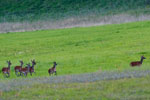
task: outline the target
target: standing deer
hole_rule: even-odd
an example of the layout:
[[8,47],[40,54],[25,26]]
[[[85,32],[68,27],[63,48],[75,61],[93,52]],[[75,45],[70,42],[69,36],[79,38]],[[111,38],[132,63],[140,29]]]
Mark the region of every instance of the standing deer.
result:
[[130,63],[131,67],[137,66],[141,66],[143,62],[144,59],[147,59],[143,56],[141,56],[141,60],[139,61],[135,61]]
[[22,64],[19,66],[15,66],[15,68],[14,68],[16,76],[21,76],[21,70],[23,65],[23,61],[22,60],[18,61]]
[[10,77],[10,65],[13,64],[9,61],[11,60],[7,61],[8,65],[8,67],[3,67],[2,70],[4,77]]
[[35,73],[34,68],[34,67],[36,64],[35,60],[31,60],[32,64],[32,65],[29,70],[31,77],[33,72],[34,73]]
[[54,73],[56,74],[54,75],[57,75],[56,68],[57,63],[55,61],[53,67],[48,70],[49,75],[50,75]]
[[31,66],[30,67],[30,63],[26,65],[28,66],[24,68],[21,68],[21,76],[25,75],[24,76],[26,77],[29,71]]

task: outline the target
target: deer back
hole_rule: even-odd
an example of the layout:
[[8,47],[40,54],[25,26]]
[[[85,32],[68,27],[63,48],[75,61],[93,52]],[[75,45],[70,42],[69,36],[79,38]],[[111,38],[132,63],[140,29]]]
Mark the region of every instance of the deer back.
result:
[[131,62],[130,64],[132,67],[136,66],[140,66],[141,64],[141,62],[139,61],[135,62]]

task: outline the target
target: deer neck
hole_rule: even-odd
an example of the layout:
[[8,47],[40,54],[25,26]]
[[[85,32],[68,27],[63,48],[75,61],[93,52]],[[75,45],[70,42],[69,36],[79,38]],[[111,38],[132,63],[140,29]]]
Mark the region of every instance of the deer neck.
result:
[[34,64],[32,64],[31,68],[35,69],[34,68]]
[[19,65],[21,66],[22,69],[23,64]]
[[8,65],[8,69],[10,69],[10,65]]
[[144,59],[142,57],[140,63],[142,64]]
[[54,64],[53,66],[55,69],[56,65],[56,64]]

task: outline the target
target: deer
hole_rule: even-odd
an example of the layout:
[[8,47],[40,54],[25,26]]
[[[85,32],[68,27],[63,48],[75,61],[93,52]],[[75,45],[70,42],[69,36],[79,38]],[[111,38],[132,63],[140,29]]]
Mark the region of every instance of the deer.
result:
[[[19,66],[15,66],[15,68],[14,68],[16,76],[21,76],[21,70],[23,65],[23,61],[22,60],[18,61],[22,64]],[[20,71],[20,75],[19,73]]]
[[53,75],[51,74],[55,73],[55,75],[57,75],[56,68],[57,63],[55,62],[52,63],[54,64],[53,67],[48,70],[49,75]]
[[34,73],[35,73],[34,68],[34,67],[36,64],[35,60],[31,60],[32,64],[32,65],[29,70],[31,77],[33,72]]
[[131,67],[140,66],[142,65],[144,59],[147,59],[143,56],[141,56],[141,60],[139,61],[135,61],[130,63]]
[[12,63],[9,61],[11,60],[7,61],[8,65],[8,67],[3,67],[2,70],[4,77],[10,77],[10,67]]
[[26,65],[28,66],[24,68],[21,68],[21,76],[25,75],[24,76],[26,77],[29,71],[31,66],[30,63]]

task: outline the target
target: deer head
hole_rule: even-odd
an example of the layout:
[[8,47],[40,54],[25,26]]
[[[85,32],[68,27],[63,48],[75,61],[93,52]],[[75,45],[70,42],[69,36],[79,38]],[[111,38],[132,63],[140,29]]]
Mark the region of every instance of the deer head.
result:
[[141,59],[147,59],[143,56],[141,56]]
[[32,61],[31,59],[32,64],[32,68],[35,64],[36,66],[36,63],[34,59]]
[[11,64],[13,64],[9,61],[11,60],[7,61],[8,65],[8,67],[9,69]]
[[54,67],[55,66],[58,64],[56,62],[52,62],[54,63]]

